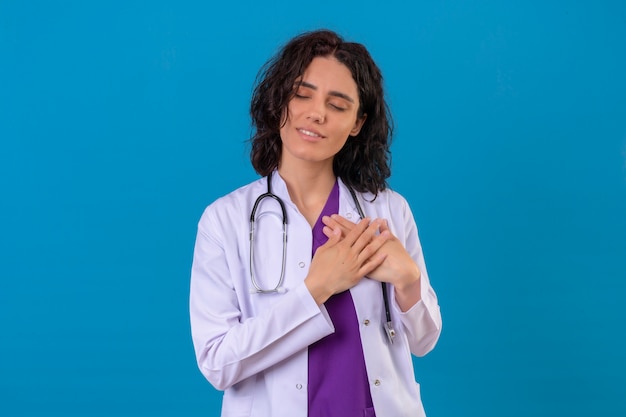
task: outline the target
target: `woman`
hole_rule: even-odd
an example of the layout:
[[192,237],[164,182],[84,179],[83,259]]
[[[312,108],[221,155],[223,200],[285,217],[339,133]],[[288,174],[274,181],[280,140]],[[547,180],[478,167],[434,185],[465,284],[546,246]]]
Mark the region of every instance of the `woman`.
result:
[[193,341],[200,370],[216,389],[224,390],[222,416],[370,416],[424,416],[418,384],[414,380],[411,353],[422,357],[434,347],[442,327],[437,297],[430,286],[415,223],[405,198],[387,188],[391,128],[383,93],[381,73],[362,44],[345,42],[332,31],[315,31],[295,37],[264,67],[253,95],[251,111],[255,131],[251,152],[252,164],[262,178],[215,201],[205,211],[199,223],[192,270],[190,304]]

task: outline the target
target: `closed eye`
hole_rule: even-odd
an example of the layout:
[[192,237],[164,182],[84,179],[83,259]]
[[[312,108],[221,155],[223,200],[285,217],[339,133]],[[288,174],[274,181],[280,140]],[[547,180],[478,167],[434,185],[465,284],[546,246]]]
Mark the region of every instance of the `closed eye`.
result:
[[347,109],[341,106],[331,103],[329,105],[336,110],[341,111],[342,111],[342,112],[347,110]]

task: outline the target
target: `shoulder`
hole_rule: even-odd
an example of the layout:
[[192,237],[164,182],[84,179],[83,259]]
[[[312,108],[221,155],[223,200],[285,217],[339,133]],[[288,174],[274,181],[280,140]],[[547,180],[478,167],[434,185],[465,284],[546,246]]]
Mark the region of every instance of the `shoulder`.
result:
[[384,208],[391,212],[399,213],[399,212],[404,214],[409,209],[409,205],[405,197],[398,192],[388,188],[379,192],[376,196],[371,193],[362,193],[363,198],[367,203],[379,208]]
[[364,193],[363,196],[367,208],[364,210],[371,216],[381,217],[387,220],[393,233],[404,241],[407,237],[416,227],[416,223],[412,211],[406,198],[398,192],[388,188],[378,193],[374,200],[374,194]]
[[390,229],[401,242],[408,248],[417,247],[414,245],[419,245],[419,241],[417,237],[417,225],[411,209],[408,202],[404,196],[394,190],[386,189],[378,194],[372,204],[378,209],[375,211],[388,221]]
[[[407,200],[399,193],[389,188],[387,188],[375,195],[371,192],[355,193],[358,199],[366,208],[365,213],[371,216],[376,215],[388,218],[391,214],[395,217],[399,215],[403,217],[411,214]],[[349,198],[352,191],[343,181],[340,181],[340,191]]]
[[242,216],[246,217],[245,213],[249,213],[252,205],[257,197],[265,192],[266,183],[262,183],[263,179],[258,179],[235,190],[223,196],[218,198],[206,207],[200,219],[200,225],[209,222],[215,222],[223,224],[227,224],[232,221],[241,222]]

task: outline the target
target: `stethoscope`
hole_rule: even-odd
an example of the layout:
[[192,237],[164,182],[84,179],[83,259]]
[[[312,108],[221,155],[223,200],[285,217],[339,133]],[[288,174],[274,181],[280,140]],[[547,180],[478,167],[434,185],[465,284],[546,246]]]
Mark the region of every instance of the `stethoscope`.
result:
[[[250,274],[253,287],[250,292],[256,294],[284,293],[286,291],[283,286],[285,272],[287,240],[287,215],[284,203],[279,197],[272,192],[271,183],[272,172],[267,177],[267,192],[260,195],[256,200],[251,211],[250,218]],[[255,220],[257,209],[262,200],[266,198],[270,198],[278,202],[282,212],[282,240],[283,244],[282,251],[282,263],[280,276],[276,286],[270,289],[262,288],[256,280],[254,272],[254,240]],[[385,311],[386,325],[384,327],[390,343],[393,343],[393,339],[396,334],[392,324],[387,287],[383,281],[381,285]],[[366,218],[354,190],[348,186],[348,189],[353,199],[358,213],[361,218]]]

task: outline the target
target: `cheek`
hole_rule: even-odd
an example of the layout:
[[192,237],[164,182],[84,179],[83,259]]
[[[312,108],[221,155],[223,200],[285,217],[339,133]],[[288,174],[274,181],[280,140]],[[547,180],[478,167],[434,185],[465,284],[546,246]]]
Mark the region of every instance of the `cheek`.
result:
[[345,134],[346,138],[347,137],[350,135],[356,124],[356,120],[351,120],[353,121],[349,121],[344,124],[343,123],[342,129]]
[[293,113],[292,113],[291,109],[286,109],[283,113],[281,121],[279,130],[279,134],[281,142],[283,142],[286,136],[292,127],[292,123],[294,119]]
[[281,130],[288,121],[289,121],[290,117],[290,111],[288,107],[282,111],[280,126]]
[[290,120],[294,120],[294,118],[297,118],[302,112],[302,106],[297,104],[293,99],[287,106],[285,110],[286,115],[287,115]]

